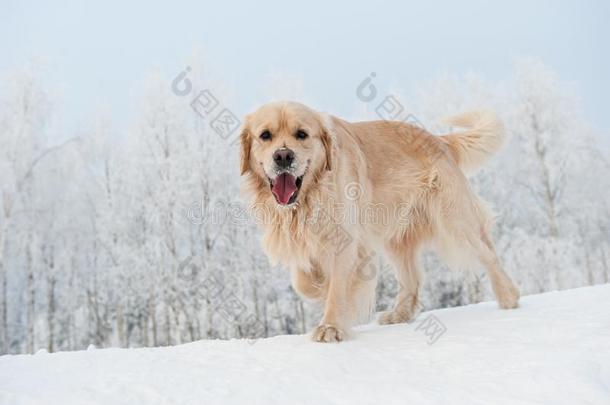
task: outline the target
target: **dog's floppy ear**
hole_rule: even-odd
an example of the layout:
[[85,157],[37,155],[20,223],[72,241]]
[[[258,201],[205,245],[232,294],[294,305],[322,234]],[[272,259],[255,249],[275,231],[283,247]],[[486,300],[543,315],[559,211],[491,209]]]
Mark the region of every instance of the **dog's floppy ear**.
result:
[[239,137],[239,142],[241,146],[239,155],[240,163],[240,167],[239,171],[242,176],[251,170],[250,167],[250,149],[252,146],[252,138],[250,135],[250,130],[248,126],[248,120],[246,116]]
[[240,146],[241,144],[240,153],[240,174],[243,175],[251,170],[250,165],[250,154],[252,139],[249,130],[248,120],[248,116],[246,116],[242,128],[240,136]]
[[327,171],[331,171],[333,166],[333,151],[334,143],[335,139],[331,120],[330,116],[324,114],[320,114],[320,122],[322,129],[321,136],[321,140],[325,150],[326,160],[325,168]]
[[331,171],[332,169],[332,141],[330,136],[326,130],[325,129],[322,133],[321,138],[323,145],[325,149],[326,158],[326,162],[325,167],[327,171]]

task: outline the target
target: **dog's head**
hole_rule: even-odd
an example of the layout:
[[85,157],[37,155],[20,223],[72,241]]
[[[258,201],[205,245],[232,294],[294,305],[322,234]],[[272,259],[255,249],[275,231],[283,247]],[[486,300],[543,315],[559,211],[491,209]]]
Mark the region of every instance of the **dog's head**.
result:
[[265,105],[246,117],[241,135],[241,175],[250,172],[268,185],[268,189],[280,206],[288,206],[296,203],[323,171],[332,169],[332,157],[331,138],[322,116],[318,113],[301,104],[293,102],[279,102]]

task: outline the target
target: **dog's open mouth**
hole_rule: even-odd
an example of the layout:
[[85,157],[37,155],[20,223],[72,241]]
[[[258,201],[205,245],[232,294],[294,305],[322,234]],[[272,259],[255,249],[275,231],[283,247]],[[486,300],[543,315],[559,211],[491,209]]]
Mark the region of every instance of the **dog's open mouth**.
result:
[[274,179],[269,179],[271,190],[278,204],[283,205],[289,205],[295,202],[298,196],[298,193],[302,184],[304,174],[298,177],[286,172],[279,175]]

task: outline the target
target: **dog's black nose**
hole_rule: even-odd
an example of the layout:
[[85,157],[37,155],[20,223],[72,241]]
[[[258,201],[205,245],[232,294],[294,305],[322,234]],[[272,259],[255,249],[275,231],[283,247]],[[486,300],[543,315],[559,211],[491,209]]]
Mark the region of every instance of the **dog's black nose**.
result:
[[291,149],[282,148],[284,149],[279,149],[274,152],[273,157],[275,164],[280,168],[287,168],[291,165],[294,160],[294,153]]

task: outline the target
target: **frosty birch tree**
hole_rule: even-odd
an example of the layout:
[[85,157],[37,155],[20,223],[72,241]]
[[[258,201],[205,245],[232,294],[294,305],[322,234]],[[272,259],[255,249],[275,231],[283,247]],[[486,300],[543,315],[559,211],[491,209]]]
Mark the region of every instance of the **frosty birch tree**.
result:
[[[23,194],[31,190],[29,187],[35,168],[45,154],[42,150],[41,132],[46,124],[49,104],[45,93],[40,87],[35,74],[29,69],[24,69],[8,79],[7,98],[3,103],[0,113],[0,127],[2,131],[0,139],[0,171],[2,202],[2,215],[0,223],[0,289],[1,299],[0,326],[2,342],[1,352],[6,353],[10,349],[8,316],[9,302],[8,297],[7,252],[11,247],[8,238],[10,232],[12,241],[18,235],[19,227],[14,226],[15,217],[26,218],[31,208],[28,204],[29,198]],[[28,272],[28,333],[34,333],[33,322],[33,299],[33,274]],[[30,237],[25,238],[29,250]]]

